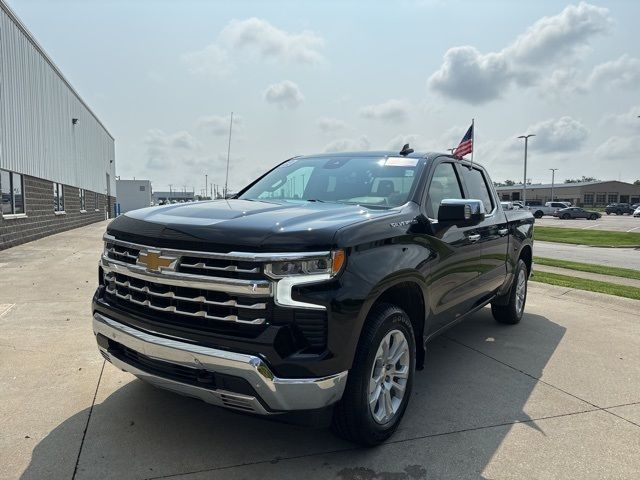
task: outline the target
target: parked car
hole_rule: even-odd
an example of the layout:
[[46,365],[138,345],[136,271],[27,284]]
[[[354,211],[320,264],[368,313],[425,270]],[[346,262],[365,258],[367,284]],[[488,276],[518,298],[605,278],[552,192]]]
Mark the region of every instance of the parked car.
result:
[[553,216],[562,219],[569,219],[584,218],[590,220],[596,220],[601,217],[601,213],[593,211],[589,211],[579,207],[570,207],[568,208],[560,209],[553,213]]
[[617,215],[633,214],[634,210],[629,203],[611,203],[605,207],[605,211],[607,215],[614,213]]
[[635,210],[633,214],[634,217],[640,217],[640,206],[638,206]]
[[285,161],[238,193],[233,199],[149,208],[126,213],[108,224],[99,270],[99,286],[92,301],[93,328],[101,354],[115,366],[153,384],[230,409],[271,416],[288,411],[332,410],[334,430],[342,437],[370,446],[387,440],[397,428],[412,395],[413,378],[425,361],[425,343],[488,303],[497,322],[516,325],[523,317],[532,258],[534,217],[526,210],[504,211],[487,172],[480,165],[446,155],[409,153],[404,152],[346,153],[298,157]]
[[531,211],[535,218],[540,218],[545,215],[553,215],[557,210],[567,208],[571,206],[571,202],[546,202],[544,206],[535,206],[529,207],[530,212]]

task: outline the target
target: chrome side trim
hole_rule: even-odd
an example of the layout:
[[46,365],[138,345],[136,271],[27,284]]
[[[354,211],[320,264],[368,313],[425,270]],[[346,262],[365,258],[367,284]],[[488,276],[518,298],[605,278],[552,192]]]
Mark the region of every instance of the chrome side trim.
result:
[[243,252],[216,253],[174,249],[151,246],[133,243],[117,239],[110,235],[104,233],[103,240],[106,242],[112,243],[135,249],[152,249],[160,252],[164,255],[197,257],[211,259],[265,262],[272,261],[281,261],[296,260],[310,258],[326,257],[330,255],[331,251],[305,252],[265,253]]
[[[227,351],[196,345],[173,339],[157,336],[127,326],[96,312],[93,317],[93,329],[95,334],[101,334],[129,348],[152,358],[184,366],[233,375],[246,379],[253,387],[259,396],[271,411],[303,410],[321,408],[335,403],[342,397],[346,384],[348,371],[320,378],[280,378],[275,376],[267,364],[258,356]],[[119,368],[137,374],[133,366],[120,361]],[[182,390],[198,393],[188,385],[166,381],[166,383],[178,384]]]
[[231,279],[219,277],[211,277],[177,272],[165,271],[161,273],[154,273],[141,266],[130,264],[109,258],[103,255],[101,259],[101,266],[106,273],[114,272],[151,282],[167,285],[202,289],[205,290],[218,291],[252,297],[262,297],[272,295],[271,282],[264,280],[249,280]]

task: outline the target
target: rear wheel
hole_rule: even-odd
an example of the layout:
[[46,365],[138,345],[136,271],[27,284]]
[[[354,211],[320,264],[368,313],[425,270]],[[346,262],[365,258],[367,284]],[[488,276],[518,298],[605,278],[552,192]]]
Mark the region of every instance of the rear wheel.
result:
[[363,329],[356,353],[353,366],[349,373],[346,389],[340,402],[335,407],[332,426],[335,433],[348,440],[369,446],[381,443],[390,437],[396,430],[406,409],[411,394],[415,365],[416,350],[413,328],[407,315],[401,308],[388,304],[381,304],[372,310]]
[[524,261],[520,259],[516,267],[514,274],[514,278],[512,286],[508,294],[506,304],[498,304],[492,303],[491,307],[493,315],[496,321],[506,324],[516,324],[520,322],[524,313],[524,309],[526,302],[528,279],[528,270]]

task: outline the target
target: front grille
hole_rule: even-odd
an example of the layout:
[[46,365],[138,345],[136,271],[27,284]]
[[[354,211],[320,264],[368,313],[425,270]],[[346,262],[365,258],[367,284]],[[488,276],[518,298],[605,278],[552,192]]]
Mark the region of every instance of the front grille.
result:
[[128,304],[129,308],[137,309],[146,314],[153,312],[154,316],[165,314],[170,315],[187,317],[204,322],[234,322],[253,325],[260,325],[265,323],[267,319],[268,305],[267,299],[245,298],[238,296],[232,296],[224,292],[213,291],[162,284],[136,278],[120,273],[110,272],[105,274],[104,279],[107,295],[121,304]]
[[261,273],[261,264],[257,262],[231,260],[223,259],[204,258],[188,256],[181,257],[178,267],[178,271],[183,273],[226,278],[233,278],[247,280],[254,280],[260,278],[265,278]]
[[118,244],[110,243],[106,243],[105,248],[108,257],[115,260],[130,264],[136,264],[139,254],[140,250],[138,249],[123,246]]

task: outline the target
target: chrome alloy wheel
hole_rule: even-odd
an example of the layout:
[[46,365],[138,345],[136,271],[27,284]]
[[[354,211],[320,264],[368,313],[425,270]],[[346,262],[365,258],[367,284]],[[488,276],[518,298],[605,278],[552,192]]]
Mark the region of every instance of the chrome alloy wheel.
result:
[[524,306],[526,298],[527,289],[526,280],[526,273],[524,269],[521,269],[518,274],[516,288],[516,309],[519,316],[522,313]]
[[405,392],[409,374],[410,357],[409,344],[404,333],[399,330],[392,330],[382,340],[378,348],[372,368],[369,385],[369,405],[371,413],[375,421],[380,424],[387,423],[397,412],[402,402]]

